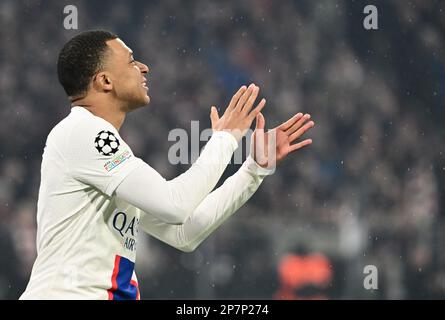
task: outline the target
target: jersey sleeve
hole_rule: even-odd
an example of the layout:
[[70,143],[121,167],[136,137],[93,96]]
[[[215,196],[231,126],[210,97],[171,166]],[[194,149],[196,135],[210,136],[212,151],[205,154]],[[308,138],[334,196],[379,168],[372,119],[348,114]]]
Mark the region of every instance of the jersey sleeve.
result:
[[245,203],[256,191],[266,176],[273,174],[274,170],[262,168],[249,156],[237,173],[227,179],[223,185],[208,195],[195,210],[186,220],[182,225],[173,225],[165,223],[149,212],[142,211],[141,218],[139,226],[143,231],[168,244],[180,250],[187,252],[191,252],[215,230],[221,225]]
[[134,170],[144,163],[143,161],[135,156],[130,148],[120,136],[116,129],[110,124],[105,121],[94,119],[95,120],[81,122],[68,133],[64,151],[69,172],[73,178],[81,182],[95,187],[109,196],[113,194],[118,185]]
[[147,164],[145,164],[134,171],[125,178],[116,190],[116,196],[146,212],[149,212],[165,222],[173,224],[182,224],[193,212],[196,208],[214,188],[224,171],[227,165],[230,161],[232,155],[238,144],[236,140],[230,133],[219,131],[214,133],[195,163],[185,172],[173,179],[168,181]]

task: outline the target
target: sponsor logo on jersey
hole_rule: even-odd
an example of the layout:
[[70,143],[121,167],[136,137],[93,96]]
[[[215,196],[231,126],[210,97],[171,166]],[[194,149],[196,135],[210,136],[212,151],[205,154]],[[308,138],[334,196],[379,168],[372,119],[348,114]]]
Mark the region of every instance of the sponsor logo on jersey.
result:
[[131,157],[131,153],[127,150],[120,154],[119,154],[111,160],[107,161],[104,165],[105,170],[106,170],[109,172],[125,161]]
[[136,247],[137,243],[136,239],[138,232],[139,218],[134,216],[132,217],[124,212],[117,212],[114,216],[112,222],[113,227],[124,240],[123,244],[124,248],[131,252],[136,251]]

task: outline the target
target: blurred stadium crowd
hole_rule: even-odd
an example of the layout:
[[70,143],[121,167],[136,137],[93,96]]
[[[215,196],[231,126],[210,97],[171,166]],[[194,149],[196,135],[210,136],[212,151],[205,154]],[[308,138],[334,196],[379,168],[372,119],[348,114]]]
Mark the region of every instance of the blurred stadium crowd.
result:
[[[149,65],[150,106],[129,115],[121,133],[135,153],[167,178],[173,178],[188,167],[168,164],[168,131],[174,128],[190,129],[191,120],[200,120],[202,130],[210,125],[209,112],[213,103],[223,110],[237,87],[255,81],[268,101],[265,111],[266,126],[272,128],[298,111],[310,112],[317,124],[309,136],[315,141],[311,147],[298,152],[265,181],[253,198],[192,254],[181,253],[145,235],[139,234],[137,270],[143,299],[207,298],[212,299],[238,298],[283,299],[297,298],[368,299],[445,298],[445,226],[444,222],[445,168],[444,158],[445,82],[445,2],[432,0],[392,1],[304,0],[275,2],[271,0],[222,2],[212,1],[29,1],[1,0],[0,5],[0,95],[1,99],[0,156],[0,298],[16,299],[25,288],[35,256],[36,207],[40,177],[40,162],[46,138],[52,127],[70,112],[69,104],[56,76],[57,55],[64,43],[79,31],[102,28],[115,32],[135,51],[135,58]],[[368,31],[363,28],[363,7],[371,2],[379,8],[379,30]],[[63,6],[75,4],[79,13],[79,30],[64,30],[63,25]],[[365,290],[363,285],[365,265],[375,265],[379,273],[378,290]],[[224,177],[234,174],[238,166],[230,165]]]

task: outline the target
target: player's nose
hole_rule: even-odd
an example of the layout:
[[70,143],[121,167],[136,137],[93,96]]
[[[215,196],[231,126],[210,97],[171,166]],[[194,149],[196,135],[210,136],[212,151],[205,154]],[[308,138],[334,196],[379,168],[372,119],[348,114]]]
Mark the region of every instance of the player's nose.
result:
[[149,72],[149,67],[146,65],[140,62],[139,63],[139,67],[141,71],[141,73],[145,74]]

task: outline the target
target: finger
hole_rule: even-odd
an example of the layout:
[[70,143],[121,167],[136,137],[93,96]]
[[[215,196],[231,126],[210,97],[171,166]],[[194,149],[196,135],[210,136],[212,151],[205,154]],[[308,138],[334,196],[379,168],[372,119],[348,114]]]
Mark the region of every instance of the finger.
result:
[[312,144],[312,139],[307,139],[303,141],[290,146],[289,149],[289,154],[306,146]]
[[299,129],[305,122],[311,118],[311,116],[310,114],[306,114],[302,117],[295,123],[286,131],[286,134],[290,135]]
[[236,105],[238,101],[243,94],[246,90],[247,88],[246,86],[242,86],[235,94],[232,98],[227,109],[228,110],[229,110],[233,109]]
[[251,84],[247,89],[242,95],[239,99],[237,103],[235,108],[234,109],[238,111],[241,111],[243,106],[252,93],[254,86],[255,88],[254,84]]
[[243,115],[247,115],[249,113],[253,106],[258,96],[260,90],[258,86],[254,86],[253,89],[252,93],[242,108],[241,112]]
[[264,130],[265,124],[265,119],[262,113],[260,111],[256,117],[256,130]]
[[213,106],[211,107],[211,111],[210,115],[212,128],[214,127],[219,119],[219,117],[217,109],[215,106]]
[[298,113],[292,117],[288,120],[280,125],[278,128],[284,131],[288,130],[289,128],[299,120],[300,120],[303,115],[302,113]]
[[307,131],[311,128],[314,127],[315,123],[312,121],[311,121],[307,123],[302,127],[296,131],[296,132],[289,136],[289,139],[290,143],[291,143],[300,137]]
[[256,126],[255,130],[253,134],[253,140],[250,146],[254,149],[250,151],[254,155],[254,159],[258,159],[265,156],[266,151],[265,150],[265,131],[264,133],[265,121],[264,117],[260,112],[256,117]]
[[263,98],[254,110],[250,113],[248,117],[249,121],[253,121],[253,120],[261,111],[265,106],[266,104],[266,99]]

